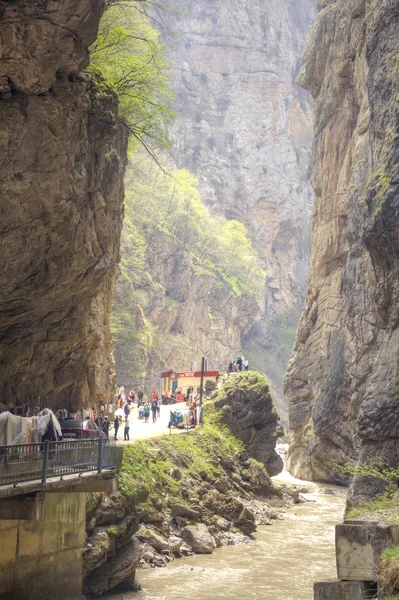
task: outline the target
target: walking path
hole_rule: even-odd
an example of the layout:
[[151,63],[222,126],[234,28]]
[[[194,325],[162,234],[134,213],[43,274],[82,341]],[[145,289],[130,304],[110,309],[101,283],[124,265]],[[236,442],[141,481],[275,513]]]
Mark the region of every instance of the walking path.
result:
[[[147,424],[145,421],[138,418],[139,411],[136,404],[131,408],[130,419],[130,441],[123,441],[124,431],[124,426],[122,422],[118,431],[118,444],[125,445],[139,440],[143,440],[161,436],[165,434],[169,435],[170,431],[168,425],[170,418],[170,411],[177,408],[179,409],[186,408],[185,403],[180,403],[172,405],[160,406],[160,417],[158,417],[156,423],[152,423],[152,414],[151,412]],[[183,433],[185,431],[172,428],[172,435]]]

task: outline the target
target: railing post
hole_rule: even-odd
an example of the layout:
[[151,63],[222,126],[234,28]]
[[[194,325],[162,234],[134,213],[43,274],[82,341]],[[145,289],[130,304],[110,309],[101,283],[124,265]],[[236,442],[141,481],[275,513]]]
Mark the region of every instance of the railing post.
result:
[[98,461],[98,473],[100,473],[102,472],[103,460],[103,445],[102,440],[103,439],[99,438]]
[[43,466],[42,483],[46,485],[47,475],[48,464],[49,452],[49,441],[46,441],[45,444],[44,455]]

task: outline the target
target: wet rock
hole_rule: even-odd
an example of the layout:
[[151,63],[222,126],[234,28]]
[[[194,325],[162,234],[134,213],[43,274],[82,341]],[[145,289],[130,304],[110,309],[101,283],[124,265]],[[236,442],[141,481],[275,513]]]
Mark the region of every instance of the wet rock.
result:
[[191,546],[185,542],[183,540],[183,542],[180,548],[181,554],[185,556],[189,556],[193,555],[193,550]]
[[181,538],[172,535],[169,539],[169,546],[170,550],[174,555],[179,556],[182,554],[182,547],[183,541]]
[[250,482],[252,487],[252,491],[257,494],[263,496],[268,496],[272,494],[274,489],[273,484],[268,474],[263,466],[258,464],[254,461],[250,461],[248,470],[250,475]]
[[181,535],[183,539],[187,544],[191,546],[192,550],[196,553],[201,554],[211,554],[216,546],[215,540],[209,532],[207,527],[203,524],[199,524],[197,525],[191,525],[186,527],[182,530]]
[[117,551],[115,555],[99,568],[94,570],[85,578],[82,591],[86,594],[101,594],[115,587],[123,582],[133,582],[136,569],[140,561],[142,552],[140,542],[134,537],[130,542]]
[[330,495],[334,496],[335,494],[334,490],[333,490],[329,488],[322,488],[319,490],[319,494],[326,495]]

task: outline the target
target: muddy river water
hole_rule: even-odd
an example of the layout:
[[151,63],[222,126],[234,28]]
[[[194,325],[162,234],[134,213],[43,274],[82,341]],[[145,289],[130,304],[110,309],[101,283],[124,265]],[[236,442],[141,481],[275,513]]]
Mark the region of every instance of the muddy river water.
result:
[[[166,568],[137,571],[137,581],[143,588],[143,592],[118,594],[110,596],[115,600],[254,600],[313,600],[313,581],[336,577],[334,543],[334,526],[342,520],[344,508],[346,489],[311,483],[314,493],[305,496],[316,502],[299,505],[287,510],[282,520],[274,521],[272,526],[261,526],[250,544],[219,548],[211,555],[198,555],[176,560]],[[280,482],[296,483],[287,472],[274,479]],[[319,493],[327,488],[332,490],[334,495]]]

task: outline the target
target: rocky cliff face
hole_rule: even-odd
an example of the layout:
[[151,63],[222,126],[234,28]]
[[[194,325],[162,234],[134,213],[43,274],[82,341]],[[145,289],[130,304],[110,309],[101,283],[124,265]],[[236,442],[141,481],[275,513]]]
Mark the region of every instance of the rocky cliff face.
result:
[[[200,370],[202,356],[218,357],[209,367],[223,370],[240,347],[241,338],[250,328],[261,310],[256,296],[237,293],[223,273],[214,268],[208,270],[179,240],[164,229],[152,233],[144,228],[137,229],[133,221],[128,216],[124,222],[121,246],[122,264],[117,286],[113,316],[113,332],[117,341],[115,356],[118,381],[128,387],[142,387],[148,393],[159,388],[161,371],[172,369],[176,371]],[[141,254],[141,260],[136,259]]]
[[[198,178],[203,199],[215,212],[244,222],[264,262],[268,277],[263,302],[264,317],[255,323],[249,334],[242,336],[241,343],[253,366],[268,375],[279,390],[281,398],[284,373],[292,347],[304,297],[309,255],[309,226],[312,196],[307,176],[312,127],[311,97],[296,86],[295,82],[306,37],[315,15],[315,0],[285,0],[281,2],[252,0],[189,0],[180,14],[174,15],[169,25],[175,35],[171,37],[172,84],[175,91],[177,120],[172,132],[173,143],[172,156],[178,167],[188,167]],[[284,403],[280,397],[279,409],[284,410]]]
[[397,1],[361,0],[319,1],[320,12],[307,46],[300,82],[315,98],[315,134],[311,172],[316,198],[312,221],[313,246],[307,296],[286,388],[290,401],[290,423],[294,433],[290,462],[292,472],[302,477],[328,481],[333,480],[334,462],[342,463],[359,458],[365,462],[385,458],[397,465],[398,411],[398,360],[399,338],[398,287],[399,250],[398,239],[399,181],[399,80],[398,55],[399,33],[399,7]]
[[280,419],[276,411],[266,380],[256,372],[250,372],[229,375],[224,382],[215,400],[214,405],[220,416],[221,423],[227,426],[233,435],[243,442],[246,450],[251,457],[263,464],[270,476],[275,476],[282,472],[284,466],[282,458],[275,451],[277,439],[283,435],[284,431],[280,424]]
[[1,33],[0,48],[0,99],[2,116],[0,128],[0,175],[2,220],[0,242],[1,287],[0,298],[0,374],[2,399],[25,402],[34,405],[72,408],[105,396],[107,363],[110,349],[109,321],[122,221],[123,184],[127,138],[116,120],[118,102],[112,94],[98,91],[92,81],[79,71],[88,64],[88,47],[94,40],[105,3],[97,0],[70,0],[55,2],[42,0],[33,2],[0,2]]

